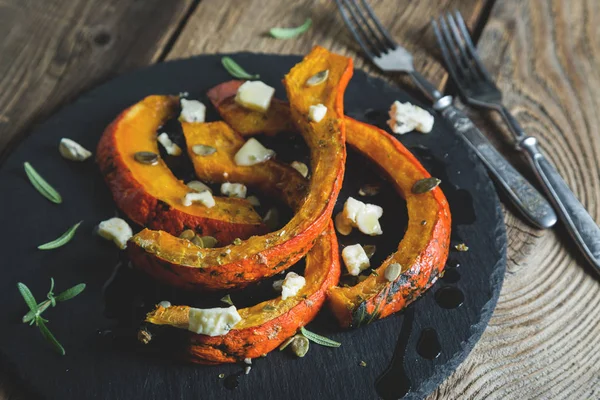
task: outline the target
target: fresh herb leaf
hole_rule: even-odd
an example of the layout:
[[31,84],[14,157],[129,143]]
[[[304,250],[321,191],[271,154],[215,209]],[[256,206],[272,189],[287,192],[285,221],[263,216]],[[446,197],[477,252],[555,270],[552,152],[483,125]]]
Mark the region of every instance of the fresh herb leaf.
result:
[[38,312],[38,306],[36,301],[34,297],[28,287],[24,284],[20,282],[18,284],[17,283],[18,289],[25,301],[31,312],[36,313]]
[[277,39],[290,39],[295,37],[305,32],[309,29],[312,24],[311,18],[307,18],[303,24],[297,27],[293,28],[271,28],[269,32],[271,36]]
[[234,61],[231,57],[226,56],[221,59],[222,64],[229,74],[236,78],[241,79],[257,79],[261,76],[257,74],[250,74],[244,70],[241,66]]
[[334,347],[336,348],[341,346],[341,343],[332,340],[317,334],[310,331],[309,331],[303,327],[301,327],[300,331],[305,337],[311,341],[320,345],[330,347]]
[[36,312],[30,311],[26,314],[23,316],[22,321],[25,323],[30,323],[30,325],[34,323],[35,323],[35,319],[36,315],[40,315],[48,308],[52,305],[52,304],[51,300],[45,300],[45,301],[39,304],[38,305],[38,309]]
[[38,192],[48,199],[54,203],[58,204],[62,203],[62,198],[60,194],[49,184],[43,179],[31,165],[29,162],[25,162],[24,167],[26,174],[31,183]]
[[64,348],[46,326],[45,324],[46,320],[45,320],[40,317],[36,317],[36,324],[40,330],[45,339],[55,347],[55,349],[59,354],[64,356],[66,353]]
[[83,292],[86,287],[86,283],[81,283],[79,284],[74,286],[60,293],[55,297],[56,301],[63,302],[71,299]]
[[82,222],[82,221],[74,225],[70,228],[58,238],[50,242],[38,246],[38,249],[43,250],[55,249],[64,245],[70,241],[74,236],[75,232]]
[[220,301],[227,304],[231,306],[233,305],[233,303],[229,294],[227,294],[227,295],[220,299]]

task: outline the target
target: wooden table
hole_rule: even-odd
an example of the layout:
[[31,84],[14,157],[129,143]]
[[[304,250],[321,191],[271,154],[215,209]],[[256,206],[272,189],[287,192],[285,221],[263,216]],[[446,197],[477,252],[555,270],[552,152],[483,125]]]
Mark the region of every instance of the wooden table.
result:
[[[305,54],[315,43],[354,57],[358,68],[371,70],[343,25],[333,1],[227,0],[0,0],[0,148],[5,155],[38,123],[88,89],[123,72],[158,62],[206,53],[242,51]],[[478,46],[483,59],[504,92],[510,109],[528,132],[538,137],[544,150],[596,221],[600,223],[600,3],[596,0],[513,0],[495,1],[475,0],[371,0],[372,6],[400,43],[415,53],[417,69],[444,88],[447,77],[440,64],[428,19],[450,10],[460,9],[478,38]],[[589,269],[562,227],[542,232],[525,224],[508,205],[505,216],[509,241],[507,273],[498,306],[482,338],[465,362],[430,397],[439,399],[464,398],[490,399],[557,398],[587,399],[600,398],[600,285],[597,275]],[[523,171],[529,171],[510,147],[497,139],[506,132],[499,128],[493,115],[475,116],[480,126]],[[264,31],[273,26],[296,26],[310,16],[315,23],[308,33],[294,40],[280,41],[267,37]],[[0,398],[14,398],[7,389],[0,389]],[[394,78],[410,90],[410,86],[400,78]]]

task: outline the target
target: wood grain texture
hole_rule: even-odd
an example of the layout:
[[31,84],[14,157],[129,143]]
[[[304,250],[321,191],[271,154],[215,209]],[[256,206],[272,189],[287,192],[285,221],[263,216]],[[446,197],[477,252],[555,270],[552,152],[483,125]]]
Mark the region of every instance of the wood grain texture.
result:
[[[506,216],[509,242],[508,271],[498,305],[487,330],[469,357],[445,383],[432,395],[432,399],[511,399],[534,398],[570,399],[595,399],[600,397],[600,315],[597,311],[600,304],[600,286],[597,275],[587,265],[562,227],[552,231],[539,231],[528,227],[508,209]],[[538,137],[543,150],[596,221],[600,222],[600,90],[600,3],[594,0],[571,1],[563,0],[511,0],[496,2],[478,45],[483,60],[497,80],[510,109],[528,134]],[[499,119],[492,116],[486,120],[479,119],[489,134],[499,137],[503,132],[495,123]]]
[[194,0],[161,1],[111,0],[101,2],[90,0],[1,0],[0,8],[0,89],[0,153],[8,151],[17,137],[26,133],[34,123],[42,120],[58,107],[73,99],[83,91],[118,73],[155,62],[161,54],[165,46]]

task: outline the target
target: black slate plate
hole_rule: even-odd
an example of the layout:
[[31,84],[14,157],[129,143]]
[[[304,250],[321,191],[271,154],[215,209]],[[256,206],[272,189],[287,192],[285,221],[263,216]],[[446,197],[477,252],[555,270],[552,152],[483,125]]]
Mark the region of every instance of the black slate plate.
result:
[[[157,299],[181,300],[181,293],[156,286],[125,268],[116,272],[117,277],[103,293],[103,286],[112,275],[120,254],[113,245],[91,234],[96,223],[117,213],[113,201],[93,162],[75,163],[61,159],[56,148],[61,137],[69,137],[93,150],[105,126],[124,108],[150,94],[189,91],[191,98],[205,99],[206,89],[230,78],[220,65],[220,56],[200,56],[191,59],[161,64],[120,77],[89,92],[47,121],[19,146],[0,169],[2,278],[0,282],[0,345],[4,372],[18,375],[29,391],[49,399],[186,399],[209,398],[254,399],[366,399],[377,398],[376,382],[391,365],[393,369],[379,383],[379,394],[387,398],[398,397],[410,388],[406,398],[422,398],[440,384],[464,359],[482,333],[494,309],[504,275],[506,238],[498,197],[485,171],[470,151],[438,117],[430,135],[414,133],[399,137],[434,175],[443,180],[442,187],[449,200],[453,216],[453,244],[465,241],[471,249],[467,252],[451,251],[447,276],[404,312],[354,331],[340,331],[325,311],[308,327],[344,344],[338,350],[313,345],[307,356],[300,360],[277,350],[264,359],[256,359],[250,376],[240,376],[238,389],[226,390],[224,382],[232,383],[243,365],[207,366],[184,365],[141,351],[130,343],[127,329]],[[36,329],[19,322],[27,309],[16,288],[17,281],[25,282],[40,301],[48,291],[50,276],[56,279],[58,291],[83,281],[89,286],[80,297],[46,312],[50,328],[68,350],[65,358],[55,355]],[[346,113],[352,117],[383,126],[387,109],[393,100],[420,102],[398,89],[357,71],[346,92]],[[395,248],[406,227],[406,211],[403,201],[387,188],[371,201],[384,206],[383,237],[373,240],[378,246],[375,264]],[[276,88],[278,97],[286,96],[279,81],[285,72],[301,59],[295,56],[245,54],[235,54],[236,61]],[[27,181],[21,165],[29,160],[64,196],[63,205],[52,204],[38,194]],[[364,182],[375,178],[360,156],[349,153],[349,166],[338,206]],[[35,246],[55,238],[79,219],[84,221],[72,243],[53,251],[38,251]],[[302,143],[281,140],[270,143],[284,160],[299,159],[303,153]],[[451,293],[465,295],[461,307],[446,309],[437,304],[449,287]],[[417,351],[436,354],[434,340],[418,341],[426,327],[436,331],[441,351],[436,359],[423,358]],[[252,302],[269,292],[259,287],[252,290]],[[364,236],[352,236],[341,243],[367,242]],[[249,302],[240,295],[233,295],[234,301]]]

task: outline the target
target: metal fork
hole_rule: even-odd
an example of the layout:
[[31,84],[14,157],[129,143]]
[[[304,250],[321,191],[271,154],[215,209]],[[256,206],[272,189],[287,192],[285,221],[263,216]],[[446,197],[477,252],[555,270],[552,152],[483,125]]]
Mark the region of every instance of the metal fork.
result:
[[517,121],[503,105],[501,92],[492,79],[479,57],[461,14],[457,10],[453,15],[449,13],[438,21],[432,20],[432,25],[444,59],[451,76],[465,102],[475,107],[498,111],[513,134],[515,147],[526,155],[542,185],[558,211],[570,234],[586,257],[596,270],[600,273],[600,229],[578,200],[558,173],[537,147],[537,139],[525,133]]
[[414,69],[412,55],[405,49],[397,44],[378,20],[370,6],[363,0],[359,2],[355,0],[335,0],[345,23],[356,40],[368,58],[383,71],[390,72],[402,72],[408,74],[419,89],[433,104],[433,108],[439,112],[454,128],[457,133],[477,154],[517,208],[532,224],[540,228],[548,228],[556,222],[557,218],[551,206],[541,194],[517,171],[510,164],[489,142],[485,137],[466,115],[452,105],[452,96],[445,96],[432,84]]

